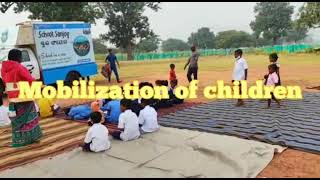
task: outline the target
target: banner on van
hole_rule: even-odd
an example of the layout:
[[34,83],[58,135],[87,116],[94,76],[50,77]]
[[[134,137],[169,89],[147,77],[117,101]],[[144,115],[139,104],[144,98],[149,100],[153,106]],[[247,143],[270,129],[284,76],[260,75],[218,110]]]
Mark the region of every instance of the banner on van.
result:
[[16,43],[17,38],[18,34],[18,27],[14,27],[16,26],[12,27],[0,27],[0,49],[11,47],[15,45]]
[[34,35],[36,46],[37,53],[41,63],[42,69],[50,69],[55,68],[75,65],[87,63],[95,62],[94,58],[93,45],[92,41],[91,36],[90,24],[82,23],[72,23],[68,24],[34,24]]

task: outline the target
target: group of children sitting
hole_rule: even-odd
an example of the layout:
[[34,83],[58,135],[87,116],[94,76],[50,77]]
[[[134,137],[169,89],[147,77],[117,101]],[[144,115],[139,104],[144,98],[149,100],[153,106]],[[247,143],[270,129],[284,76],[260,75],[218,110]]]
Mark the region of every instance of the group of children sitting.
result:
[[[168,90],[169,99],[137,99],[131,100],[127,99],[117,100],[106,99],[102,100],[98,100],[91,103],[91,106],[87,105],[74,106],[65,110],[66,115],[73,119],[85,119],[89,117],[88,125],[91,126],[86,135],[84,142],[81,146],[84,151],[95,152],[105,151],[110,148],[110,142],[108,137],[109,133],[114,139],[125,141],[133,140],[139,138],[142,134],[155,132],[155,131],[159,130],[158,117],[157,109],[171,107],[176,104],[180,104],[184,102],[184,100],[180,99],[175,96],[175,89],[178,84],[174,70],[174,65],[170,65],[171,69],[170,74],[170,86],[167,80],[159,80],[155,81],[155,85],[160,86],[166,86]],[[109,132],[105,125],[107,123],[116,124],[118,129],[114,131]],[[153,84],[149,82],[141,82],[139,85],[139,89],[148,86],[153,87]]]
[[[115,139],[126,141],[133,140],[139,138],[142,134],[156,132],[159,128],[157,117],[158,117],[157,110],[163,108],[171,107],[177,104],[181,104],[185,100],[175,97],[175,89],[178,85],[178,81],[176,77],[174,64],[170,64],[169,82],[166,80],[159,80],[155,81],[155,86],[166,86],[168,90],[169,99],[139,99],[131,100],[127,99],[117,100],[105,99],[92,102],[91,105],[81,105],[75,106],[65,109],[65,114],[70,118],[74,120],[88,120],[88,124],[90,127],[85,137],[84,143],[81,145],[84,151],[97,152],[104,151],[110,148],[110,142],[108,137],[109,132],[105,125],[107,123],[117,124],[118,130],[110,132],[110,135]],[[269,72],[264,77],[265,81],[265,85],[269,85],[276,86],[281,85],[278,58],[277,53],[272,53],[269,57],[271,63],[268,67]],[[38,112],[42,118],[53,116],[60,108],[51,99],[40,99],[37,103],[39,107]],[[0,110],[0,126],[6,125],[10,125],[10,120],[8,116],[8,99],[6,95],[2,94]],[[154,87],[153,84],[149,82],[141,82],[139,85],[139,89],[146,86]],[[280,105],[280,102],[271,94],[273,99]],[[267,101],[270,108],[271,99]]]
[[[155,109],[150,106],[150,100],[144,99],[141,100],[141,106],[142,108],[138,115],[134,112],[132,110],[133,101],[128,99],[121,99],[120,102],[120,107],[121,113],[118,120],[118,129],[115,131],[109,133],[115,139],[125,141],[135,140],[141,136],[141,134],[150,133],[157,131],[159,127],[157,119],[157,113]],[[85,137],[84,142],[81,146],[83,149],[83,151],[92,152],[97,152],[104,151],[109,149],[111,145],[109,138],[108,139],[109,132],[104,124],[106,121],[104,118],[104,114],[101,109],[95,109],[95,111],[91,112],[90,117],[88,123],[90,127]]]

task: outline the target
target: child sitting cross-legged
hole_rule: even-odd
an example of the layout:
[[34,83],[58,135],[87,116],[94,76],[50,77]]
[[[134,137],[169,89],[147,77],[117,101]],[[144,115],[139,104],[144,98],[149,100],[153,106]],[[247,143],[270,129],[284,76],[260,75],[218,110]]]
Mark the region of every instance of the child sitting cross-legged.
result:
[[105,126],[101,124],[102,116],[100,112],[92,112],[90,115],[90,120],[92,123],[93,124],[89,129],[85,137],[84,142],[82,145],[80,145],[85,152],[99,152],[107,150],[110,148],[111,144],[108,138],[108,130]]
[[130,109],[131,105],[131,100],[127,99],[123,99],[120,101],[121,111],[122,112],[119,117],[119,122],[118,127],[119,131],[115,131],[110,134],[114,137],[113,138],[124,141],[128,141],[133,140],[139,138],[140,134],[139,127],[139,121],[137,115]]
[[157,114],[156,110],[152,107],[150,106],[151,102],[151,100],[149,99],[142,99],[141,103],[143,108],[140,112],[139,117],[139,125],[141,128],[140,130],[141,134],[154,132],[160,129],[159,128],[159,127],[157,119]]
[[[161,99],[159,100],[157,99],[154,105],[155,109],[157,110],[163,108],[168,108],[173,106],[173,103],[168,99]],[[169,92],[169,84],[167,80],[157,80],[156,82],[155,80],[155,85],[158,86],[164,86],[168,89],[165,91]],[[161,91],[160,93],[162,96],[164,92]]]
[[178,85],[178,81],[176,78],[175,80],[171,80],[170,83],[169,95],[170,101],[174,104],[182,104],[184,101],[184,99],[181,99],[177,98],[175,94],[176,88]]
[[52,99],[46,98],[42,98],[38,100],[39,111],[40,115],[41,118],[45,118],[53,116],[59,111],[60,107],[56,104],[55,105],[55,101]]

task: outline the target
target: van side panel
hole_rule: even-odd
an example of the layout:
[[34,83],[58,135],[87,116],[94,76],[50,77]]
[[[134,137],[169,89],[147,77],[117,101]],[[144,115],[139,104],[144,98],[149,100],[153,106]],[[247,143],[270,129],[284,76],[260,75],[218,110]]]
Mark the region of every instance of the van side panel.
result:
[[56,83],[57,80],[65,80],[69,72],[74,71],[78,72],[83,77],[95,75],[97,74],[97,65],[95,61],[92,38],[91,35],[91,25],[87,23],[60,23],[56,22],[52,23],[43,23],[39,22],[33,24],[35,44],[36,44],[36,52],[42,72],[42,79],[45,85]]
[[68,73],[72,71],[76,71],[79,72],[82,77],[90,76],[98,74],[97,73],[98,67],[96,63],[88,63],[84,64],[80,64],[67,66],[63,67],[59,67],[50,69],[47,69],[43,70],[42,74],[43,76],[44,84],[49,85],[47,84],[52,84],[56,83],[57,80],[65,80],[67,76]]

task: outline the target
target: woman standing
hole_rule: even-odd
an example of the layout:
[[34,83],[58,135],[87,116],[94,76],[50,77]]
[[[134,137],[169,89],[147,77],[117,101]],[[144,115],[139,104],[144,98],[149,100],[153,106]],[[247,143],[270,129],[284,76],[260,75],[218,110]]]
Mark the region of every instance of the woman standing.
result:
[[39,117],[35,107],[35,103],[32,101],[23,101],[18,99],[19,94],[18,81],[28,81],[30,84],[34,79],[26,68],[19,63],[21,63],[22,55],[21,51],[16,49],[11,49],[8,55],[8,61],[3,61],[2,64],[1,74],[4,82],[10,103],[9,106],[9,111],[14,113],[10,113],[10,117],[12,128],[12,147],[19,147],[31,144],[37,141],[42,137],[42,133],[41,129],[39,125]]

